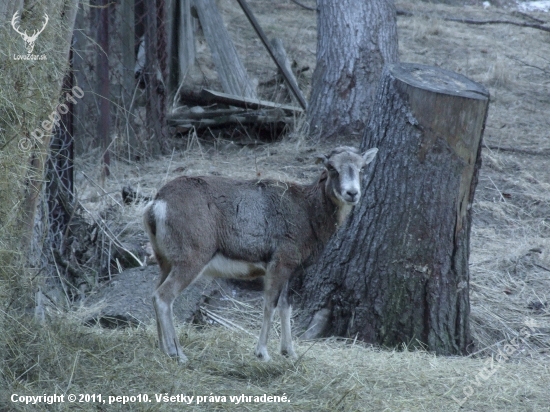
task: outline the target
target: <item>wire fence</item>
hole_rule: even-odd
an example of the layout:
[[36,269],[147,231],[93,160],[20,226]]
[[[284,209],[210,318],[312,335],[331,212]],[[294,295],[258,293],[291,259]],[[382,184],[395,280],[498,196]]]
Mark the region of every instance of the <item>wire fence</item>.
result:
[[[133,161],[158,153],[163,146],[166,97],[165,81],[167,77],[167,34],[165,0],[93,0],[88,5],[82,4],[77,17],[74,67],[76,84],[84,90],[85,96],[75,109],[75,141],[77,153],[84,153],[94,148],[100,148],[104,152]],[[148,38],[154,39],[149,43]]]

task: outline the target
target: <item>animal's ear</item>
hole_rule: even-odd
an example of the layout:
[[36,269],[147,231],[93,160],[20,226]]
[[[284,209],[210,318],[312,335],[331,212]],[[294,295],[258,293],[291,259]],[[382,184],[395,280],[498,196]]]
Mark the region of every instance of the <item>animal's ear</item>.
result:
[[328,157],[325,155],[317,155],[315,163],[317,164],[322,163],[326,165],[328,161]]
[[376,148],[374,148],[367,150],[362,156],[366,166],[367,163],[368,164],[373,161],[378,151],[378,149]]

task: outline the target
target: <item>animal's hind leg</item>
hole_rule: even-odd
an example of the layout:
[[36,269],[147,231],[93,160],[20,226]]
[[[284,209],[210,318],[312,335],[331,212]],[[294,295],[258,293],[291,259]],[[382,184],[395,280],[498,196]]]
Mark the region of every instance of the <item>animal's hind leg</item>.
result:
[[[178,341],[173,322],[173,315],[172,306],[174,301],[179,295],[196,277],[200,272],[205,263],[200,263],[191,264],[183,262],[174,262],[168,275],[163,282],[158,285],[153,295],[153,303],[156,315],[160,349],[170,356],[178,358],[180,362],[186,362],[187,358],[182,351]],[[161,280],[163,275],[161,272]]]
[[259,358],[265,361],[269,361],[270,357],[267,350],[267,345],[268,337],[272,322],[274,309],[277,305],[281,291],[291,272],[291,270],[285,267],[280,267],[280,264],[279,267],[271,268],[273,269],[268,268],[265,278],[264,305],[264,315],[263,322],[258,343],[254,354]]
[[282,355],[295,359],[297,356],[293,348],[292,338],[291,333],[291,322],[290,324],[292,310],[288,300],[288,280],[284,286],[283,290],[281,292],[277,305],[281,321],[281,334],[280,351]]
[[[159,288],[164,282],[170,273],[171,271],[171,266],[167,260],[163,257],[157,254],[156,256],[158,264],[160,269],[160,273],[155,290]],[[163,335],[161,327],[161,323],[159,322],[157,313],[156,308],[155,300],[153,296],[153,305],[155,310],[157,330],[157,335],[159,338],[159,346],[161,350],[166,353],[166,345],[164,344]]]

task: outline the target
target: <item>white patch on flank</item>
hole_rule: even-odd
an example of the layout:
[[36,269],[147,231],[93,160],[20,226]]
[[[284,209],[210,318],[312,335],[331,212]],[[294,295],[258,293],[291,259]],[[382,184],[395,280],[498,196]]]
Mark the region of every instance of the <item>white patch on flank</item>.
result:
[[225,278],[248,279],[250,278],[250,273],[259,271],[265,273],[266,265],[262,262],[254,263],[240,260],[230,259],[218,253],[214,256],[202,270],[199,277],[202,275]]

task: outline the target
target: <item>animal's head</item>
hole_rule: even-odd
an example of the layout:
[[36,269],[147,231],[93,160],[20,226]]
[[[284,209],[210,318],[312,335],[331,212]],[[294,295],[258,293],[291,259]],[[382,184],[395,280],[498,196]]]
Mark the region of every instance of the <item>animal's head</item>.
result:
[[334,202],[340,206],[353,206],[358,203],[361,196],[361,172],[366,165],[372,162],[378,151],[377,147],[368,150],[362,154],[355,148],[346,146],[342,146],[334,149],[327,155],[318,156],[318,162],[323,162],[328,175],[326,185],[326,189]]

